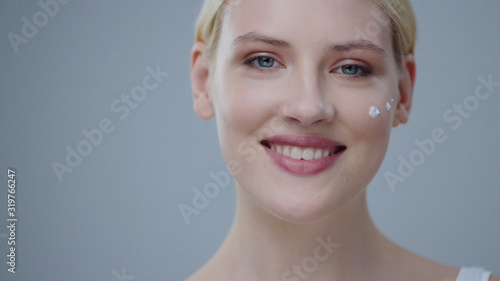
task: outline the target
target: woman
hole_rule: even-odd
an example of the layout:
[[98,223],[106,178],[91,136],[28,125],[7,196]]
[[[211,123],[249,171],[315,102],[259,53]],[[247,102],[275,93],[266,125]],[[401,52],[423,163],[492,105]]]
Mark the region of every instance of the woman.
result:
[[[196,39],[191,58],[191,71],[195,113],[202,119],[216,117],[222,153],[236,180],[238,205],[232,229],[220,249],[206,265],[187,280],[191,281],[206,280],[432,280],[488,280],[489,273],[477,269],[457,269],[431,261],[407,251],[385,238],[372,222],[366,205],[366,188],[380,167],[387,149],[391,128],[407,122],[411,107],[416,68],[413,55],[416,35],[416,24],[410,3],[406,1],[372,0],[314,0],[207,0],[198,21]],[[490,277],[491,281],[500,281],[498,277]]]

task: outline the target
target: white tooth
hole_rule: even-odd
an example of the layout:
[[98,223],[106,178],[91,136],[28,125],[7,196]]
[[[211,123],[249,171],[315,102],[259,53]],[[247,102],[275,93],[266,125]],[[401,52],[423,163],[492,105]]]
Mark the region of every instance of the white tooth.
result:
[[314,159],[314,149],[312,148],[307,148],[303,150],[302,157],[305,160],[310,160]]
[[282,146],[278,145],[276,147],[276,151],[277,153],[282,154],[283,153],[283,149]]
[[329,152],[330,151],[326,150],[324,151],[322,156],[324,157],[328,157],[329,156]]
[[317,159],[322,158],[323,150],[321,149],[317,149],[314,155],[314,159]]
[[287,157],[290,157],[290,150],[288,146],[285,146],[283,150],[283,155]]
[[275,151],[276,153],[276,145],[271,145],[271,150]]
[[293,147],[291,152],[291,156],[290,157],[294,159],[300,160],[302,157],[303,152],[302,149],[301,149],[297,147]]

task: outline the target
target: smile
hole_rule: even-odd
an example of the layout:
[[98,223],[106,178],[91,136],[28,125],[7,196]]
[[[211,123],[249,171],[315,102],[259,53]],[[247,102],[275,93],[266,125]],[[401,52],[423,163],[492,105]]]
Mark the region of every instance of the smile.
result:
[[346,146],[338,146],[334,148],[329,149],[315,148],[304,148],[295,146],[285,145],[271,144],[265,141],[262,144],[269,148],[273,151],[286,157],[289,157],[298,160],[306,160],[308,161],[327,157],[335,154],[345,150]]
[[309,175],[318,173],[332,166],[343,152],[348,148],[344,145],[324,137],[299,135],[279,135],[259,142],[266,148],[267,155],[271,158],[272,162],[282,169],[293,174],[304,175]]

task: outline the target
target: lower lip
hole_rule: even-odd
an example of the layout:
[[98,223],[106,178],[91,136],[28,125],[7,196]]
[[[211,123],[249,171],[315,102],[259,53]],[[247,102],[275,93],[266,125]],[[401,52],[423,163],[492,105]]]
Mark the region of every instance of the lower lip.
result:
[[267,147],[264,148],[267,154],[276,165],[280,168],[290,173],[300,175],[312,175],[317,174],[329,168],[334,165],[337,160],[343,152],[343,151],[337,153],[333,155],[327,157],[311,160],[299,160],[289,157],[284,156],[274,151]]

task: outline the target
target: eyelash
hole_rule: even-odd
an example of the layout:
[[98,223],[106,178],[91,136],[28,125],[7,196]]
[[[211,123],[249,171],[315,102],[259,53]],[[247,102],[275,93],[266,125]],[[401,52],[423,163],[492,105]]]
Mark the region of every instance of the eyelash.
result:
[[[372,75],[372,72],[370,68],[368,67],[356,64],[344,64],[332,70],[335,74],[336,73],[340,74],[350,79],[357,79],[364,78],[368,77]],[[357,67],[361,72],[360,74],[350,75],[343,73],[342,72],[342,68],[348,66]],[[340,70],[340,72],[335,72],[338,70]]]
[[[357,79],[364,78],[368,77],[372,75],[372,70],[368,67],[357,64],[345,64],[332,70],[335,73],[337,73],[336,71],[342,69],[342,67],[350,66],[357,67],[361,72],[360,74],[350,75],[340,72],[337,74],[340,74],[349,79]],[[283,68],[284,66],[277,60],[269,56],[265,56],[263,55],[261,56],[253,57],[246,60],[244,63],[246,66],[250,67],[259,71],[272,71],[272,70],[277,67],[267,67],[269,68],[259,66],[255,62],[259,59],[266,58],[271,59],[276,63],[281,64],[279,65],[281,66],[277,68]]]
[[277,67],[271,67],[267,68],[258,66],[258,65],[259,64],[253,63],[259,59],[264,58],[272,59],[274,62],[279,64],[281,66],[277,68],[283,68],[284,66],[277,60],[269,56],[267,56],[261,55],[263,56],[259,56],[250,58],[244,62],[245,65],[259,71],[272,71],[272,70]]

